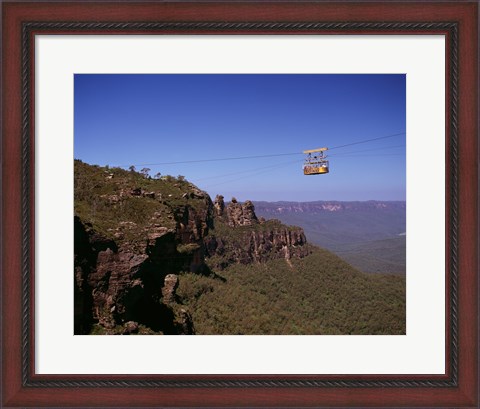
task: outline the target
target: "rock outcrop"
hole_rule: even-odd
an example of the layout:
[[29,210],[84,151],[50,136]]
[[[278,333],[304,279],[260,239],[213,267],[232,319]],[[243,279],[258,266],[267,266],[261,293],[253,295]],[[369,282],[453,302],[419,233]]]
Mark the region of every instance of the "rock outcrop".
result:
[[[84,224],[79,218],[75,216],[75,232],[79,239],[76,243],[75,256],[75,334],[89,333],[92,323],[97,323],[109,333],[136,333],[130,324],[125,330],[126,323],[135,322],[152,329],[155,333],[174,334],[184,334],[185,328],[194,328],[186,324],[185,314],[179,317],[172,306],[175,302],[175,291],[178,284],[178,278],[174,273],[191,269],[198,271],[206,266],[197,254],[201,246],[197,245],[193,247],[193,251],[178,251],[177,233],[164,229],[157,229],[156,235],[146,235],[146,247],[131,247],[129,243],[119,246],[113,241],[98,234],[88,224]],[[183,225],[182,234],[186,237],[195,237],[195,233],[187,234],[188,227]]]
[[217,256],[216,262],[214,267],[221,269],[225,268],[232,264],[238,263],[242,264],[259,263],[274,259],[281,259],[302,258],[310,254],[310,249],[307,243],[305,235],[301,228],[292,228],[273,226],[270,229],[267,222],[266,228],[258,231],[252,230],[246,230],[240,234],[233,237],[226,237],[211,235],[205,238],[206,257],[212,257]]
[[164,281],[164,285],[162,289],[163,301],[166,304],[170,304],[174,302],[175,302],[175,293],[178,286],[178,276],[174,274],[169,274],[165,277]]
[[223,217],[224,215],[225,209],[224,196],[220,195],[217,195],[214,202],[215,216],[219,217]]
[[255,213],[255,209],[253,204],[251,201],[247,200],[242,206],[242,219],[243,225],[250,225],[255,224],[259,222]]
[[249,226],[258,222],[253,203],[248,200],[242,204],[237,201],[236,198],[232,198],[231,202],[227,205],[226,210],[227,222],[230,227],[243,226]]

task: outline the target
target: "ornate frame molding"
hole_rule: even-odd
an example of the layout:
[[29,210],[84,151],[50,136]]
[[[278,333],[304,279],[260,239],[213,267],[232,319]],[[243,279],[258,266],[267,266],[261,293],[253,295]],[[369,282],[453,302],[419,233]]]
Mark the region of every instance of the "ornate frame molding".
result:
[[[45,388],[79,388],[83,387],[106,388],[131,387],[155,388],[290,388],[441,388],[458,386],[458,249],[458,157],[458,23],[454,22],[247,22],[39,22],[23,22],[22,29],[22,186],[22,382],[24,387]],[[395,34],[403,31],[423,33],[427,31],[440,31],[448,33],[447,45],[449,60],[448,84],[450,96],[449,114],[450,120],[450,131],[447,142],[451,152],[451,162],[446,166],[451,175],[447,201],[449,227],[448,231],[450,271],[447,291],[450,295],[450,330],[447,342],[450,352],[448,363],[450,377],[446,380],[433,379],[405,380],[381,376],[382,380],[366,380],[353,377],[331,380],[300,376],[295,379],[269,379],[264,376],[255,379],[254,375],[246,379],[204,379],[186,379],[132,380],[94,380],[90,379],[54,380],[40,380],[32,378],[33,348],[31,337],[33,322],[31,300],[33,276],[30,246],[32,242],[31,222],[32,206],[30,190],[33,185],[31,156],[33,136],[32,131],[33,93],[32,84],[32,43],[35,35],[45,30],[52,31],[83,33],[91,31],[128,32],[183,34],[190,32],[212,34],[228,31],[237,34],[249,34],[253,32],[290,34],[297,33],[314,35],[339,30],[360,33],[364,31],[380,31]]]

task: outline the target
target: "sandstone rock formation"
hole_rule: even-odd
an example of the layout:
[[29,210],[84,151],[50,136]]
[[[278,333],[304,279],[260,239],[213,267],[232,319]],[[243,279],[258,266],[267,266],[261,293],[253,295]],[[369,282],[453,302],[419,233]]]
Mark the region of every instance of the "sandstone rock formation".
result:
[[249,200],[247,200],[242,206],[242,219],[243,225],[251,225],[257,223],[259,222],[255,213],[255,209],[253,203]]
[[219,217],[223,217],[225,209],[224,196],[220,195],[216,195],[214,203],[215,212],[215,216]]
[[174,274],[169,274],[165,277],[164,284],[164,285],[162,289],[163,301],[165,304],[169,304],[175,302],[175,292],[178,286],[178,276]]
[[129,321],[124,324],[124,330],[122,334],[125,335],[134,334],[138,333],[139,327],[138,323],[133,321]]
[[269,260],[282,258],[289,260],[292,258],[302,258],[306,256],[310,253],[310,248],[308,247],[305,235],[301,228],[289,228],[285,227],[274,227],[259,231],[246,231],[242,234],[232,238],[217,237],[213,235],[206,237],[205,242],[206,253],[207,257],[220,256],[220,259],[215,267],[221,269],[226,268],[228,265],[238,263],[245,264],[265,262]]
[[243,226],[247,226],[258,223],[258,220],[255,214],[254,206],[252,202],[248,200],[243,204],[239,203],[234,197],[231,201],[226,208],[227,222],[230,227]]
[[[175,321],[183,322],[184,318],[175,316],[175,312],[168,304],[174,303],[177,276],[169,273],[187,269],[197,261],[194,253],[178,253],[177,248],[178,243],[174,232],[163,230],[164,235],[149,236],[143,252],[126,244],[119,247],[115,242],[100,235],[76,216],[75,221],[75,232],[76,236],[75,247],[75,334],[88,333],[92,323],[96,322],[112,333],[125,333],[124,325],[129,322],[136,322],[144,325],[159,333],[170,334],[183,333],[183,326]],[[128,333],[134,333],[129,325]],[[158,301],[163,297],[164,303]]]

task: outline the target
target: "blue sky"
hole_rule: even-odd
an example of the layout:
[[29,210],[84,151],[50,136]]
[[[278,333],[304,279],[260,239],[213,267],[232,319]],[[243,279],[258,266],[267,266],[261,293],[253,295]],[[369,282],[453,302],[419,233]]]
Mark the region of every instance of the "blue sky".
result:
[[[156,173],[182,175],[213,196],[223,194],[228,201],[233,196],[240,200],[295,201],[330,200],[405,200],[406,190],[405,147],[406,113],[406,79],[404,74],[335,75],[327,74],[298,75],[214,74],[160,74],[144,75],[76,74],[74,94],[74,157],[90,164],[141,168],[149,167],[152,175]],[[304,177],[302,170],[303,150],[321,147],[331,148],[399,133],[403,134],[379,140],[330,150],[330,174]],[[288,155],[250,159],[155,165],[161,163],[277,154]]]

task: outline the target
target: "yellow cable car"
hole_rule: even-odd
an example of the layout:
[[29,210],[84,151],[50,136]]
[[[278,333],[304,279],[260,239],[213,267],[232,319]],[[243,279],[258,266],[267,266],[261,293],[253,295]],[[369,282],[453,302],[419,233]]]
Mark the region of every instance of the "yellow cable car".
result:
[[311,175],[324,174],[329,173],[329,163],[325,154],[325,153],[329,149],[325,147],[321,148],[309,150],[306,150],[302,153],[307,154],[303,167],[304,175]]

